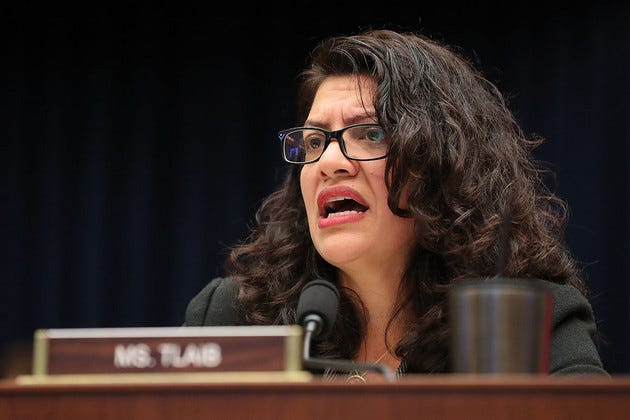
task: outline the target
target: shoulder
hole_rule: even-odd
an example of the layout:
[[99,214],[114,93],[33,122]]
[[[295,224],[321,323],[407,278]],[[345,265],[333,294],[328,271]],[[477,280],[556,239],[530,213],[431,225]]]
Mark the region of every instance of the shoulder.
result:
[[545,281],[544,283],[548,285],[552,292],[554,306],[553,317],[553,321],[554,325],[562,322],[567,318],[577,316],[587,319],[593,318],[592,307],[586,298],[578,289],[571,285],[567,284],[559,284]]
[[228,278],[217,277],[213,279],[196,295],[191,300],[188,304],[185,313],[185,319],[184,326],[208,326],[235,325],[237,322],[237,316],[234,304],[235,298],[238,291],[238,286],[232,279]]
[[585,296],[576,288],[570,285],[545,282],[549,285],[553,296],[553,307],[552,332],[550,354],[550,374],[607,374],[604,369],[596,346],[596,325],[591,305]]

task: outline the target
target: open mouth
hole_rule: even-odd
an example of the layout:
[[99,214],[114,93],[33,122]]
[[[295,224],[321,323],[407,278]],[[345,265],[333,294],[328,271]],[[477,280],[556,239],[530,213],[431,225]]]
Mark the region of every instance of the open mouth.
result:
[[330,218],[353,214],[358,214],[364,212],[369,208],[349,197],[335,197],[326,201],[323,209],[322,216],[324,218]]

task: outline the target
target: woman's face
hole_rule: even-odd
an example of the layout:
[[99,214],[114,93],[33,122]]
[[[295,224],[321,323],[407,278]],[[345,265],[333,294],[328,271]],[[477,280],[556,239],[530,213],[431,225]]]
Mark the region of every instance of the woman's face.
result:
[[[301,190],[306,209],[310,233],[314,246],[324,259],[343,271],[360,273],[370,269],[390,273],[393,269],[397,275],[404,269],[413,242],[414,230],[412,219],[399,217],[393,214],[387,204],[388,192],[384,181],[386,159],[367,161],[350,160],[344,157],[336,140],[332,140],[318,161],[303,165],[300,177]],[[377,122],[371,98],[376,84],[367,77],[362,78],[360,91],[355,75],[327,77],[318,89],[305,125],[323,128],[329,130],[337,130],[352,124]],[[338,201],[344,197],[350,200]]]

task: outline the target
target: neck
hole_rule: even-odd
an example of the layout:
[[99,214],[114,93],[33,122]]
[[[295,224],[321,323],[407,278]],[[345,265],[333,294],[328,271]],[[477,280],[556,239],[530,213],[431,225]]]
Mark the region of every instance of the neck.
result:
[[360,278],[350,275],[344,271],[339,271],[340,282],[343,286],[353,290],[360,298],[366,311],[366,329],[356,356],[356,360],[366,362],[373,362],[378,359],[395,370],[399,362],[394,355],[388,352],[388,342],[392,351],[404,333],[404,321],[407,316],[403,313],[398,315],[393,321],[388,331],[387,327],[393,313],[393,309],[398,300],[401,276],[390,276],[384,277],[366,273]]

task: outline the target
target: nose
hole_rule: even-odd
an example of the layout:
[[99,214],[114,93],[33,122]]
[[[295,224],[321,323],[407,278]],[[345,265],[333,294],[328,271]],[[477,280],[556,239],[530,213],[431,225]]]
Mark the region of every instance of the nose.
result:
[[321,174],[325,177],[331,177],[347,175],[355,175],[358,168],[357,162],[346,158],[342,153],[340,144],[336,139],[332,139],[317,162]]

